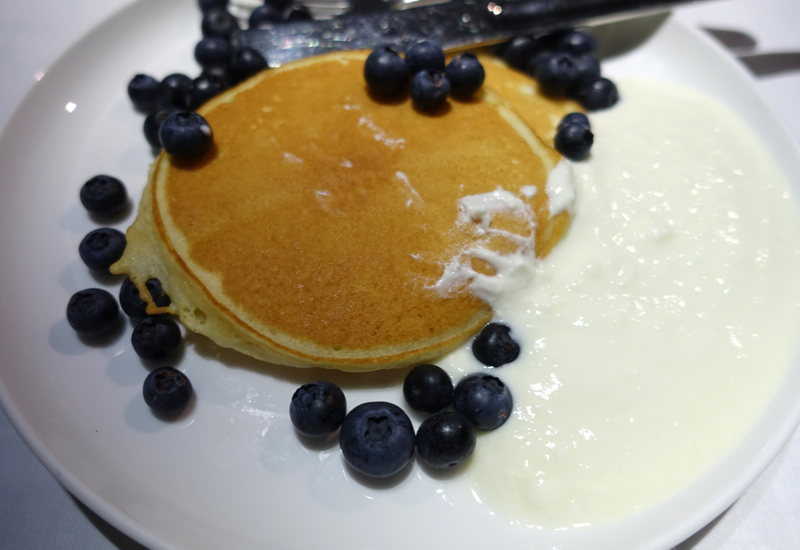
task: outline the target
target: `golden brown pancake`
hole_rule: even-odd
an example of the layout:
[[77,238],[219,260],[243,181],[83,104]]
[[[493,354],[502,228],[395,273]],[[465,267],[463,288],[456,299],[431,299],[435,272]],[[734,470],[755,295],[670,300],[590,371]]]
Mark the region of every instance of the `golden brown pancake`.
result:
[[[450,102],[432,115],[416,111],[407,97],[387,99],[371,96],[363,80],[364,52],[327,55],[267,71],[210,102],[200,110],[214,131],[214,146],[202,159],[181,162],[164,153],[154,163],[135,224],[129,229],[126,253],[111,271],[128,274],[149,303],[148,312],[176,312],[186,326],[221,344],[267,361],[296,366],[320,366],[356,371],[395,367],[429,361],[462,343],[491,319],[491,309],[465,285],[443,292],[434,288],[448,262],[477,244],[508,254],[520,246],[515,240],[483,237],[473,224],[459,221],[459,198],[502,189],[516,194],[535,185],[537,193],[525,201],[535,215],[536,254],[545,255],[567,230],[568,213],[550,219],[545,185],[548,173],[561,158],[550,146],[555,123],[576,106],[531,95],[518,97],[505,90],[520,78],[529,86],[530,80],[499,65],[487,67],[487,81],[476,99]],[[530,221],[512,213],[496,216],[492,226],[530,236]],[[174,305],[156,309],[143,285],[151,277],[159,278]],[[475,260],[474,270],[492,274],[491,265]]]

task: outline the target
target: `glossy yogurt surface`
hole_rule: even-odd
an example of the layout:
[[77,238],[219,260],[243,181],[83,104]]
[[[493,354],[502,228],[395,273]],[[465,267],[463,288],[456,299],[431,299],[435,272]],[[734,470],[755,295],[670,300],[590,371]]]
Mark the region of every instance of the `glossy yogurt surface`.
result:
[[457,379],[467,372],[488,370],[509,385],[515,400],[514,416],[501,428],[481,435],[467,473],[474,497],[505,522],[543,529],[576,529],[610,522],[646,509],[688,485],[715,464],[744,436],[772,397],[789,363],[800,327],[800,215],[787,183],[764,148],[726,107],[695,91],[659,81],[630,80],[619,83],[623,100],[614,108],[590,116],[595,142],[590,159],[572,165],[575,193],[573,224],[567,236],[544,261],[529,268],[500,271],[511,275],[476,289],[491,301],[498,320],[509,324],[523,351],[518,361],[494,370],[480,366],[466,347],[440,362]]

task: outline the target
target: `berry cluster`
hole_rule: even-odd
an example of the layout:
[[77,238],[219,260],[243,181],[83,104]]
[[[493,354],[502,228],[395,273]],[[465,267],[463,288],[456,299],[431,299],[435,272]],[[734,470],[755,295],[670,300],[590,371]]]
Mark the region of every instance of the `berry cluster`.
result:
[[[199,0],[199,6],[203,13],[201,28],[203,37],[194,48],[194,56],[202,71],[195,79],[181,73],[173,73],[160,80],[145,74],[138,74],[128,83],[128,95],[136,108],[147,115],[143,128],[146,139],[155,152],[163,148],[171,155],[180,158],[194,158],[204,155],[213,144],[213,134],[209,125],[201,116],[193,112],[208,101],[234,85],[267,68],[267,62],[259,52],[249,47],[234,48],[231,41],[234,35],[240,31],[240,23],[227,9],[227,0]],[[311,15],[305,7],[286,0],[267,0],[265,4],[252,11],[249,20],[249,28],[261,28],[272,24],[310,19]]]
[[[119,324],[119,310],[121,305],[124,312],[138,323],[133,332],[131,342],[134,350],[144,361],[159,362],[171,358],[180,348],[182,336],[178,324],[166,315],[151,316],[146,312],[147,303],[142,300],[136,287],[127,277],[121,286],[118,304],[114,296],[104,289],[90,288],[75,293],[68,302],[66,314],[68,323],[79,334],[88,338],[98,338],[111,333]],[[145,402],[156,411],[163,413],[177,413],[184,409],[191,399],[192,387],[186,375],[171,367],[162,367],[151,372],[145,381],[143,388]],[[90,270],[108,274],[110,266],[121,257],[127,245],[125,235],[116,229],[105,227],[90,232],[79,245],[79,255]],[[87,181],[80,190],[80,200],[91,214],[97,217],[107,217],[119,214],[127,204],[127,192],[122,182],[110,176],[98,175]],[[163,292],[160,281],[151,278],[146,284],[152,300],[159,307],[166,307],[171,303],[170,298]]]
[[557,128],[555,139],[555,148],[563,155],[572,160],[581,160],[587,156],[593,143],[593,136],[588,118],[585,114],[576,112],[566,115],[560,122]]
[[[326,437],[340,429],[339,441],[343,456],[349,465],[363,474],[374,477],[388,477],[402,470],[416,453],[423,462],[436,469],[453,468],[465,462],[473,453],[476,443],[476,430],[493,430],[503,425],[509,419],[513,406],[513,400],[509,389],[498,377],[480,373],[466,376],[454,387],[449,375],[439,366],[424,363],[412,369],[405,378],[403,392],[406,402],[412,409],[429,415],[415,432],[411,421],[402,408],[387,402],[372,402],[364,403],[347,412],[345,395],[339,387],[328,381],[313,382],[300,387],[293,395],[290,406],[290,417],[297,431],[308,437]],[[476,338],[472,348],[483,363],[498,366],[516,360],[520,347],[510,336],[510,329],[505,325],[491,322]],[[454,410],[445,410],[452,405]]]
[[471,53],[460,54],[445,66],[445,54],[440,46],[432,41],[423,41],[409,48],[404,59],[393,46],[380,46],[369,55],[365,63],[364,76],[370,89],[379,94],[388,95],[399,93],[408,85],[412,101],[417,110],[430,111],[444,104],[448,97],[467,98],[475,94],[482,86],[485,76],[484,70],[478,59]]
[[542,92],[549,96],[573,98],[588,110],[596,110],[611,107],[619,100],[618,90],[612,81],[601,76],[600,64],[594,56],[596,48],[596,40],[592,35],[579,31],[570,30],[539,37],[519,36],[507,43],[501,50],[504,60],[513,67],[526,72],[536,79]]

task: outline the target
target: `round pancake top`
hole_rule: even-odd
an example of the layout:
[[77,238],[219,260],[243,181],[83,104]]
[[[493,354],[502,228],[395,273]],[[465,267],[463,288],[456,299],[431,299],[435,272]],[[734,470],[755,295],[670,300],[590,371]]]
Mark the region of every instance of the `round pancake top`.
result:
[[214,147],[201,160],[179,161],[162,154],[153,191],[162,239],[212,298],[266,338],[278,333],[334,350],[379,349],[433,338],[487,315],[487,306],[464,287],[444,295],[430,287],[442,276],[444,264],[474,243],[476,232],[458,223],[459,198],[503,188],[515,194],[524,186],[536,186],[539,192],[527,201],[540,221],[548,218],[545,182],[559,155],[538,142],[534,148],[510,121],[508,113],[481,94],[471,101],[451,101],[433,114],[417,112],[407,97],[386,99],[371,95],[363,80],[363,53],[327,56],[269,71],[201,109],[214,132]]

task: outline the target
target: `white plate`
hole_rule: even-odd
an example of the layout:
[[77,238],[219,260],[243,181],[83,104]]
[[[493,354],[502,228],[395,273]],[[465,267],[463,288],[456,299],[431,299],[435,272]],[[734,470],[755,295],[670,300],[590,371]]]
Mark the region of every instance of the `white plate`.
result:
[[[0,394],[5,411],[34,452],[71,492],[123,532],[153,548],[406,548],[553,548],[571,549],[668,548],[700,529],[739,496],[776,454],[800,418],[800,404],[793,389],[800,385],[800,362],[794,362],[781,389],[745,440],[706,476],[658,507],[607,527],[550,533],[516,529],[493,517],[454,479],[434,475],[415,464],[384,483],[364,479],[344,466],[335,441],[319,444],[299,441],[288,420],[288,401],[297,385],[323,375],[310,371],[263,367],[257,361],[220,349],[202,337],[190,336],[175,363],[190,375],[198,396],[193,406],[174,422],[159,421],[144,405],[140,388],[148,369],[130,348],[131,323],[101,344],[78,338],[66,322],[64,312],[71,293],[90,286],[119,287],[119,279],[91,276],[76,254],[79,241],[99,224],[88,216],[76,198],[81,184],[94,174],[107,173],[123,178],[137,203],[152,157],[141,133],[142,117],[132,110],[124,89],[136,71],[162,76],[175,71],[198,73],[192,54],[200,19],[194,1],[142,0],[119,13],[73,47],[30,92],[0,137],[0,343],[4,352]],[[613,76],[640,74],[686,83],[717,96],[742,115],[767,144],[787,174],[800,173],[800,158],[785,130],[758,95],[746,74],[710,41],[670,19],[640,47],[605,64],[604,70]],[[350,406],[375,398],[401,402],[400,374],[333,375],[347,393]],[[639,22],[602,34],[607,47],[621,35],[629,39],[644,26]],[[114,225],[122,230],[134,219],[131,211]]]

